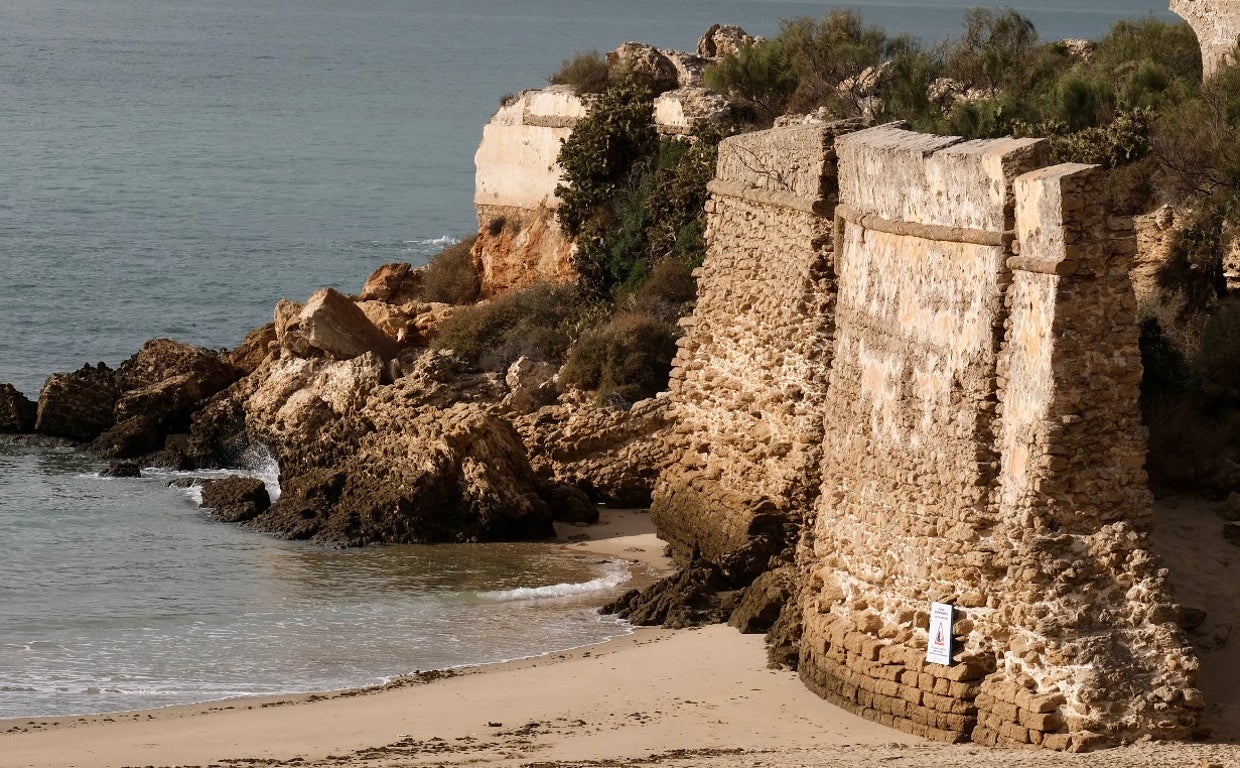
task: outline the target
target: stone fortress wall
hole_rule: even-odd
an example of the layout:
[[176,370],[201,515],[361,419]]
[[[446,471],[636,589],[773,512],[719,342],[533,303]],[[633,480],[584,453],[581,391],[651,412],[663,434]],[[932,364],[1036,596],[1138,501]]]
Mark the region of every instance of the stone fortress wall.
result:
[[1202,51],[1204,74],[1208,77],[1226,60],[1237,43],[1237,35],[1240,31],[1240,0],[1170,0],[1170,10],[1186,20],[1197,35]]
[[708,259],[698,274],[699,297],[694,314],[681,320],[685,330],[670,379],[676,416],[672,441],[681,458],[655,485],[652,518],[683,564],[696,552],[738,576],[765,567],[767,559],[795,540],[804,513],[816,497],[823,425],[820,412],[830,358],[835,295],[831,212],[836,204],[833,134],[816,125],[742,135],[722,144],[708,205]]
[[[962,141],[883,126],[850,133],[822,125],[780,128],[725,140],[709,206],[708,255],[700,276],[698,309],[686,325],[673,386],[680,458],[659,482],[655,519],[683,560],[694,552],[726,567],[770,537],[771,518],[805,524],[797,558],[802,618],[801,675],[814,691],[872,719],[934,739],[1078,749],[1145,735],[1182,739],[1193,733],[1202,703],[1194,685],[1196,659],[1175,622],[1158,567],[1144,546],[1152,509],[1143,469],[1145,435],[1136,408],[1140,375],[1135,304],[1126,272],[1135,246],[1130,221],[1110,217],[1097,206],[1100,171],[1076,164],[1045,167],[1043,143],[1033,140]],[[955,664],[925,662],[930,602],[954,604]]]

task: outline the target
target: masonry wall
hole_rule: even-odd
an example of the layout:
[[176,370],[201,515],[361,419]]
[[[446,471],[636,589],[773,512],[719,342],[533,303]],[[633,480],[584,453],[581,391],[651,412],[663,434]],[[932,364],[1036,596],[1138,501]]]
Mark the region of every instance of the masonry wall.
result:
[[[1110,218],[1099,208],[1101,172],[1085,165],[1046,166],[1043,143],[1033,140],[964,141],[883,127],[850,132],[851,126],[809,125],[740,136],[724,142],[709,204],[708,253],[672,379],[678,460],[658,481],[653,516],[681,561],[698,554],[740,577],[751,574],[798,526],[802,679],[819,694],[866,717],[928,738],[1076,750],[1148,735],[1177,739],[1192,735],[1202,703],[1194,684],[1196,661],[1175,621],[1158,564],[1144,547],[1152,509],[1143,471],[1145,436],[1137,407],[1141,373],[1133,292],[1127,274],[1136,245],[1129,219]],[[931,601],[955,606],[953,664],[925,661]]]
[[685,330],[672,374],[675,461],[656,486],[651,515],[681,563],[697,553],[738,577],[765,568],[768,558],[796,540],[803,514],[815,498],[823,428],[821,413],[832,342],[835,295],[830,212],[835,205],[834,140],[841,127],[817,125],[778,129],[733,137],[720,144],[718,168],[708,204],[707,257],[698,274],[699,298],[694,314],[682,321]]
[[[933,739],[1080,749],[1146,734],[1174,738],[1190,735],[1201,703],[1193,684],[1194,659],[1178,629],[1155,565],[1143,546],[1151,509],[1143,471],[1144,435],[1136,408],[1140,375],[1135,306],[1126,270],[1135,246],[1127,223],[1110,221],[1096,205],[1100,172],[1088,166],[1043,166],[1040,143],[1014,140],[965,142],[880,126],[836,141],[841,204],[835,214],[837,294],[834,353],[823,411],[822,485],[798,558],[804,584],[801,677],[817,693],[873,719]],[[929,606],[934,600],[956,606],[954,665],[925,662]]]
[[1197,35],[1202,51],[1204,74],[1208,76],[1224,63],[1237,41],[1237,36],[1240,32],[1240,0],[1171,0],[1170,9],[1188,22]]

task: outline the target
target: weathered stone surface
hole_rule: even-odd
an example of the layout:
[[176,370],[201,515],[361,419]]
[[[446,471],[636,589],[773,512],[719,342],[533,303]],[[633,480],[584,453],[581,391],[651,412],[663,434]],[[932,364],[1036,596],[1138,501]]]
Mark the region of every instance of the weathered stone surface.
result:
[[613,67],[617,66],[622,67],[648,84],[657,93],[677,88],[679,84],[679,74],[676,66],[666,54],[654,46],[638,42],[626,42],[607,55],[609,62]]
[[0,432],[15,433],[26,433],[34,430],[37,417],[37,404],[29,400],[11,384],[0,384]]
[[161,449],[169,432],[188,432],[191,415],[204,401],[230,385],[241,376],[241,371],[229,361],[229,355],[212,352],[166,339],[156,339],[147,342],[137,354],[122,363],[116,374],[117,387],[121,390],[114,407],[115,424],[93,440],[92,447],[104,455],[123,458],[140,456]]
[[656,124],[660,133],[678,135],[690,135],[696,133],[703,123],[723,124],[731,117],[731,109],[727,100],[719,94],[702,87],[684,87],[665,92],[655,99],[653,109]]
[[744,31],[741,27],[734,25],[713,24],[701,37],[697,45],[697,51],[700,56],[713,59],[733,55],[740,50],[753,44],[757,39]]
[[262,480],[250,477],[232,476],[226,478],[204,481],[202,485],[202,501],[200,506],[212,509],[215,516],[222,521],[233,523],[246,522],[269,508],[271,503],[269,494]]
[[397,306],[381,301],[357,301],[356,305],[373,325],[381,331],[391,340],[401,347],[422,346],[425,342],[418,329],[416,315],[408,313],[405,306]]
[[424,269],[415,269],[410,263],[389,263],[379,267],[368,277],[359,296],[360,301],[379,301],[391,304],[400,304],[417,299],[423,281]]
[[547,89],[523,92],[520,97],[501,107],[483,130],[483,138],[476,153],[475,200],[479,223],[479,235],[473,249],[475,268],[480,277],[482,296],[492,296],[542,280],[563,281],[575,277],[570,260],[572,245],[562,234],[554,215],[558,202],[554,191],[563,179],[557,160],[562,142],[570,136],[574,125],[587,113],[587,102],[565,86],[553,86]]
[[53,373],[46,381],[40,394],[35,429],[40,433],[82,441],[92,440],[115,423],[114,409],[119,393],[116,372],[102,363],[94,367],[87,365],[75,373]]
[[501,402],[505,409],[520,414],[531,412],[554,403],[560,394],[555,379],[557,368],[549,363],[536,361],[523,356],[511,365],[505,375],[505,382],[510,391]]
[[299,333],[308,344],[337,359],[344,360],[351,359],[367,353],[373,353],[387,361],[398,353],[400,345],[379,329],[353,301],[331,288],[324,288],[315,293],[302,309],[295,324],[288,327],[289,331]]
[[512,426],[476,405],[463,403],[444,409],[423,406],[407,409],[383,393],[357,415],[374,428],[360,434],[351,431],[343,438],[353,444],[344,451],[336,451],[331,462],[324,461],[285,480],[281,497],[270,511],[255,518],[249,525],[287,538],[319,540],[351,545],[373,542],[416,543],[539,539],[554,536],[550,509],[538,492],[544,490],[525,459],[524,451]]
[[514,423],[527,447],[534,468],[543,477],[580,488],[596,501],[615,507],[644,507],[649,505],[653,483],[669,459],[666,437],[671,425],[665,398],[639,402],[627,411],[599,407],[586,403],[552,405],[516,418]]
[[573,486],[558,484],[550,484],[545,494],[554,522],[569,523],[594,524],[600,520],[600,513],[597,505],[581,490]]
[[1228,60],[1240,31],[1240,4],[1233,0],[1171,0],[1170,10],[1186,20],[1197,35],[1202,51],[1204,73],[1207,78]]
[[[729,619],[729,624],[745,634],[766,633],[774,626],[784,609],[790,602],[796,591],[796,571],[790,566],[761,573],[743,592],[738,606]],[[791,607],[795,612],[795,604]]]
[[834,143],[837,132],[851,127],[820,124],[746,134],[722,141],[708,212],[707,257],[698,277],[699,298],[692,317],[681,321],[684,331],[671,375],[672,409],[676,426],[668,440],[673,462],[657,481],[651,516],[681,564],[699,555],[743,581],[764,569],[768,560],[795,540],[802,516],[817,493],[818,457],[824,429],[821,412],[831,351],[834,292],[831,220],[814,213],[833,198]]
[[137,478],[142,476],[141,468],[138,463],[126,461],[112,461],[109,466],[100,473],[102,477],[125,478]]
[[272,347],[277,341],[275,323],[269,323],[249,332],[241,344],[226,355],[227,362],[240,371],[243,375],[251,373],[259,367],[272,353]]
[[604,614],[616,614],[638,626],[664,626],[670,628],[684,628],[719,623],[727,619],[733,606],[719,592],[725,588],[725,584],[713,567],[706,563],[697,561],[641,591],[632,590],[599,610]]
[[[660,478],[652,514],[682,562],[701,556],[724,586],[753,577],[764,538],[792,541],[802,520],[810,521],[796,553],[798,608],[781,613],[773,638],[781,661],[795,646],[802,678],[812,690],[860,714],[932,739],[1079,749],[1148,735],[1180,739],[1193,733],[1200,715],[1193,658],[1158,564],[1145,547],[1151,507],[1143,470],[1144,433],[1137,409],[1140,372],[1135,305],[1126,267],[1135,249],[1131,224],[1103,212],[1097,169],[1072,165],[1046,167],[1037,141],[972,141],[912,134],[890,126],[836,136],[821,125],[806,124],[724,141],[708,207],[708,254],[673,375],[677,461]],[[928,603],[937,600],[955,604],[955,665],[926,664]]]

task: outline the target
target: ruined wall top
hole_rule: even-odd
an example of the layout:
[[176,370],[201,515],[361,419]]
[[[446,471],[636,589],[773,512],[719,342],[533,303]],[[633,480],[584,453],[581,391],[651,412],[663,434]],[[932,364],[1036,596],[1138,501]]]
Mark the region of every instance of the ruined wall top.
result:
[[1170,10],[1187,21],[1198,37],[1202,52],[1204,73],[1207,77],[1218,69],[1227,59],[1231,51],[1235,47],[1240,29],[1240,0],[1171,0]]

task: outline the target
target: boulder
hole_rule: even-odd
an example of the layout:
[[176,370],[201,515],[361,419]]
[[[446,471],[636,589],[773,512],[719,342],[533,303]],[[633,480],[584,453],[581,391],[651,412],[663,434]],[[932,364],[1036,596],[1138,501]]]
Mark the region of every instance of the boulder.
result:
[[73,373],[55,373],[48,378],[40,394],[36,417],[35,430],[41,433],[86,442],[97,437],[115,423],[114,408],[119,395],[117,373],[102,362],[93,367],[88,365]]
[[37,417],[37,404],[27,398],[11,384],[5,383],[0,385],[0,432],[11,433],[27,433],[34,430]]
[[625,42],[613,52],[608,54],[608,61],[610,65],[624,68],[635,77],[649,84],[656,94],[679,87],[679,73],[675,65],[668,56],[654,46],[638,42]]
[[704,86],[704,73],[706,66],[711,62],[707,59],[693,53],[671,50],[663,50],[662,52],[676,68],[678,79],[678,88],[697,88]]
[[741,49],[752,45],[760,39],[748,34],[740,26],[713,24],[698,41],[697,50],[698,55],[710,59],[719,58],[736,54]]
[[377,301],[393,304],[400,304],[417,299],[420,294],[426,268],[414,269],[410,263],[390,263],[377,268],[367,279],[359,296],[360,301]]
[[301,315],[304,305],[287,299],[279,299],[275,305],[273,323],[277,345],[279,349],[291,356],[298,357],[310,357],[319,354],[300,331]]
[[551,484],[545,493],[552,516],[555,522],[581,524],[596,524],[600,518],[598,506],[581,490],[569,485],[557,484]]
[[743,593],[738,606],[729,619],[729,624],[745,634],[766,633],[774,626],[784,608],[790,601],[794,593],[796,578],[795,569],[790,566],[761,573]]
[[725,585],[716,570],[704,561],[698,561],[642,590],[632,590],[599,610],[604,614],[615,614],[638,626],[664,626],[668,628],[682,628],[708,625],[726,621],[730,612],[730,602],[721,592]]
[[312,346],[339,360],[348,360],[367,353],[373,353],[385,360],[395,357],[399,350],[399,345],[373,324],[366,315],[351,299],[330,288],[324,288],[315,293],[301,310],[296,327],[301,336]]
[[112,461],[107,468],[100,473],[102,477],[125,478],[138,478],[142,476],[141,469],[138,463],[125,461]]
[[249,332],[241,344],[225,356],[226,361],[244,374],[252,373],[271,355],[272,347],[277,341],[275,323],[269,323]]
[[415,316],[414,323],[424,342],[428,343],[437,336],[442,326],[450,320],[460,308],[459,306],[440,302],[414,304],[413,312],[406,308],[406,312]]
[[216,517],[222,521],[236,523],[250,520],[270,507],[270,497],[263,481],[253,477],[231,476],[226,478],[206,481],[202,483],[202,500],[200,506],[212,509]]
[[192,414],[206,400],[239,379],[243,371],[230,363],[227,356],[166,339],[147,341],[142,350],[119,366],[116,378],[120,392],[114,404],[115,423],[94,440],[91,447],[107,456],[129,459],[162,449],[168,433],[188,431]]
[[654,113],[656,126],[661,133],[669,134],[690,135],[696,133],[703,123],[724,123],[731,117],[731,106],[723,96],[709,89],[688,87],[676,89],[662,94],[654,100]]
[[373,324],[400,346],[424,345],[424,341],[417,325],[416,316],[407,312],[404,306],[395,306],[386,302],[374,300],[356,302],[358,307]]
[[143,388],[183,374],[188,374],[198,381],[200,389],[211,394],[226,387],[241,376],[241,371],[228,362],[226,353],[214,352],[169,339],[153,339],[146,342],[139,352],[122,363],[117,370],[118,387],[124,392]]
[[267,512],[250,521],[253,527],[292,539],[311,539],[339,544],[459,542],[542,539],[554,536],[551,511],[541,494],[547,491],[529,466],[518,436],[509,424],[476,404],[462,403],[443,409],[432,406],[407,407],[397,399],[377,398],[358,414],[357,423],[366,425],[344,438],[352,444],[331,464],[324,462],[289,477],[285,471],[281,499]]
[[505,409],[517,413],[529,413],[555,402],[559,394],[558,386],[554,380],[558,369],[553,365],[523,356],[510,365],[504,378],[510,392],[503,399],[502,404]]
[[673,426],[667,398],[655,398],[639,402],[627,410],[596,406],[592,401],[566,402],[567,395],[561,402],[515,418],[514,423],[527,447],[535,470],[548,480],[575,486],[582,489],[594,500],[612,507],[649,507],[654,481],[670,460],[669,436]]

